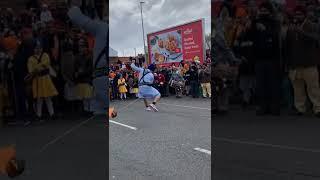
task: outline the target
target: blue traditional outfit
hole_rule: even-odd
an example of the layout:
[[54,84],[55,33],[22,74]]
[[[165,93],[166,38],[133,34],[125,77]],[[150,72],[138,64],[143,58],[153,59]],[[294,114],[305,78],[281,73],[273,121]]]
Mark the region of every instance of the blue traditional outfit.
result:
[[108,108],[108,98],[107,93],[108,87],[107,66],[106,56],[107,52],[103,53],[104,49],[107,49],[108,27],[108,23],[100,20],[93,20],[86,16],[82,13],[79,7],[73,7],[69,9],[68,15],[72,22],[82,28],[86,31],[92,34],[95,38],[94,50],[93,55],[93,65],[96,72],[101,70],[100,75],[95,75],[93,81],[94,91],[95,97],[91,99],[90,107],[92,111],[96,114],[104,114]]
[[135,71],[139,72],[139,76],[138,87],[139,85],[138,97],[142,99],[153,99],[157,97],[160,97],[161,95],[158,90],[153,87],[152,87],[154,80],[154,76],[151,70],[150,69],[146,69],[139,67],[137,67],[133,62],[131,65],[131,68]]

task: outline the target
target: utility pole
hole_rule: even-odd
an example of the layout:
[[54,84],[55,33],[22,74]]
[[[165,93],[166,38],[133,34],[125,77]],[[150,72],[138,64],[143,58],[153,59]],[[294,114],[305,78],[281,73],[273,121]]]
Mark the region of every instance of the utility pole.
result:
[[146,54],[145,38],[144,28],[143,17],[142,8],[142,4],[146,2],[140,1],[141,16],[142,26],[143,40],[144,50],[145,62],[147,62],[147,58],[146,56],[147,52]]

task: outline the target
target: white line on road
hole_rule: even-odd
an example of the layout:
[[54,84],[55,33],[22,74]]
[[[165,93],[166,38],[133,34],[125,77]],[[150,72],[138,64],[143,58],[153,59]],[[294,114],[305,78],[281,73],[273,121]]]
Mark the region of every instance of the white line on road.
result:
[[218,138],[213,138],[213,140],[218,141],[231,143],[238,144],[243,144],[250,145],[261,146],[273,148],[277,148],[281,149],[297,151],[306,152],[316,153],[320,153],[320,150],[316,149],[311,149],[298,147],[282,145],[277,145],[264,143],[248,141],[244,141],[232,139],[224,138],[220,138],[216,137]]
[[211,151],[205,149],[199,148],[194,148],[194,150],[205,153],[211,155]]
[[83,121],[78,124],[77,124],[71,128],[61,135],[57,137],[48,143],[43,146],[40,151],[41,152],[45,151],[49,146],[55,143],[64,137],[69,134],[73,131],[85,124],[94,118],[96,116],[93,116],[88,119]]
[[137,130],[137,129],[138,128],[134,127],[120,123],[115,121],[109,120],[110,123],[112,123],[122,126],[126,127],[130,129]]
[[198,109],[209,110],[211,111],[211,108],[196,107],[192,106],[185,106],[173,104],[162,103],[158,103],[160,104],[172,106],[181,107],[194,109]]

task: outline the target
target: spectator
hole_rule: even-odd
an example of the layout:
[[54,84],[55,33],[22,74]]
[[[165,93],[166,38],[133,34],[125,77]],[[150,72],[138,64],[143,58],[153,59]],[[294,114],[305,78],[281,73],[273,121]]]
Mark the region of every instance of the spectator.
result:
[[37,118],[42,121],[42,106],[44,100],[46,103],[51,120],[54,116],[54,110],[52,102],[52,97],[53,97],[59,94],[58,93],[53,83],[52,82],[50,75],[50,59],[48,54],[43,52],[43,49],[40,41],[35,41],[34,55],[29,58],[28,63],[28,70],[31,75],[32,79],[32,83],[33,95],[34,99],[36,99],[37,114]]
[[40,16],[40,18],[41,22],[46,24],[54,20],[53,19],[53,18],[51,13],[49,9],[48,10],[48,5],[44,4],[42,6],[42,10]]
[[320,100],[319,77],[319,73],[317,67],[319,64],[319,36],[320,30],[319,25],[311,21],[313,20],[306,18],[306,13],[303,7],[299,7],[295,9],[293,22],[291,22],[287,31],[285,44],[286,54],[286,59],[287,65],[289,69],[289,76],[293,86],[296,111],[295,114],[300,115],[306,113],[306,100],[308,95],[313,105],[313,110],[316,115],[320,118]]
[[127,98],[126,96],[127,90],[126,86],[127,86],[125,79],[122,74],[120,74],[120,78],[118,80],[118,86],[121,100],[123,100]]
[[201,70],[200,69],[199,80],[201,84],[202,90],[203,95],[202,93],[203,98],[209,97],[210,99],[211,97],[211,86],[210,82],[211,78],[211,71],[210,66],[204,65],[203,66]]
[[192,65],[190,69],[190,83],[191,89],[190,89],[192,97],[195,98],[199,98],[199,86],[200,82],[199,84],[198,68],[194,65]]
[[90,99],[92,98],[93,94],[93,88],[91,84],[92,80],[92,73],[91,58],[89,53],[88,55],[87,47],[83,44],[80,48],[80,54],[76,57],[75,68],[74,81],[76,84],[75,90],[77,98],[78,98],[83,101],[82,102],[82,107],[81,109],[85,116],[91,116],[92,114],[91,110],[90,109]]
[[258,106],[257,111],[257,115],[264,115],[270,112],[274,115],[280,115],[280,86],[281,76],[280,69],[281,71],[280,62],[280,39],[279,35],[280,29],[280,24],[275,20],[272,4],[267,2],[262,4],[259,10],[259,14],[258,19],[253,22],[253,47],[254,56],[256,61],[255,65],[257,89]]

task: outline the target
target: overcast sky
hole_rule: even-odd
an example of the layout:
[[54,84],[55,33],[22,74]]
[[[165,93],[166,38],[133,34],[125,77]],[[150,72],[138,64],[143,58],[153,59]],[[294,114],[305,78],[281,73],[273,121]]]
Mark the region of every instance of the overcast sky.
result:
[[[202,18],[205,18],[205,30],[206,34],[210,34],[211,18],[211,0],[144,0],[143,9],[144,20],[145,38],[148,33],[157,31],[169,27],[174,26]],[[110,43],[110,47],[118,51],[118,56],[128,56],[134,56],[135,53],[134,48],[136,48],[137,53],[143,53],[142,29],[141,24],[140,0],[109,0]]]

